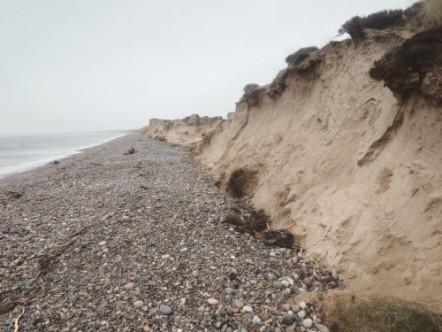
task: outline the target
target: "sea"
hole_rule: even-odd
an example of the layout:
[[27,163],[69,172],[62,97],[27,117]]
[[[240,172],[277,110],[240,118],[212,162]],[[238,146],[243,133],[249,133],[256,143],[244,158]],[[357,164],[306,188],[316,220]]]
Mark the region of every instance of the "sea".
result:
[[128,134],[129,130],[116,130],[112,131],[71,132],[67,133],[46,133],[24,134],[0,134],[0,178],[44,165],[52,161],[57,160],[79,153],[84,149],[105,143],[111,140]]

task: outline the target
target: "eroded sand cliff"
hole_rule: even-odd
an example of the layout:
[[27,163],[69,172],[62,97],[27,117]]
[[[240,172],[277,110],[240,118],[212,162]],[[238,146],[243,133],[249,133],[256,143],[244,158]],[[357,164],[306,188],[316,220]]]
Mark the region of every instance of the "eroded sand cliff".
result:
[[[186,146],[190,144],[196,157],[221,185],[226,185],[232,172],[240,168],[254,171],[256,175],[248,189],[248,194],[257,208],[264,209],[277,227],[296,222],[295,231],[310,257],[343,270],[347,285],[358,293],[390,295],[426,303],[436,307],[442,307],[442,254],[442,115],[440,103],[419,93],[403,96],[394,94],[383,79],[375,80],[369,74],[373,64],[396,46],[403,44],[412,35],[400,29],[373,33],[363,42],[346,41],[330,43],[297,66],[290,66],[280,73],[270,85],[249,90],[226,121],[218,119],[193,125],[181,120],[169,124],[153,121],[145,130],[146,135]],[[431,91],[436,96],[440,88],[441,66],[419,74],[418,81],[423,91]]]

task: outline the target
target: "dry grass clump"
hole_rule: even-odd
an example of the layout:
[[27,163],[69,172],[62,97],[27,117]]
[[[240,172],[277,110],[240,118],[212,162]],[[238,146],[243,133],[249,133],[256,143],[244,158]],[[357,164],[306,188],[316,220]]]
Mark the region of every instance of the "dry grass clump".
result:
[[343,24],[339,31],[339,35],[340,34],[348,33],[352,39],[357,40],[362,40],[366,38],[365,29],[374,29],[381,30],[394,25],[398,23],[402,20],[403,10],[385,10],[363,17],[355,16]]
[[311,53],[318,50],[318,48],[314,46],[310,46],[312,47],[308,47],[302,48],[290,55],[285,59],[286,63],[289,64],[297,65],[307,58],[308,58]]
[[426,19],[426,24],[427,22],[428,27],[434,27],[442,25],[442,1],[440,0],[424,0],[423,3],[423,13]]
[[406,302],[392,298],[374,298],[366,300],[353,301],[342,296],[335,298],[327,315],[328,319],[327,323],[330,327],[330,332],[434,332],[438,332],[442,331],[442,314],[430,311],[416,304]]
[[257,172],[251,170],[240,168],[233,171],[231,175],[227,184],[227,189],[233,197],[238,198],[242,197],[250,193],[253,189],[256,184],[257,178],[256,179]]

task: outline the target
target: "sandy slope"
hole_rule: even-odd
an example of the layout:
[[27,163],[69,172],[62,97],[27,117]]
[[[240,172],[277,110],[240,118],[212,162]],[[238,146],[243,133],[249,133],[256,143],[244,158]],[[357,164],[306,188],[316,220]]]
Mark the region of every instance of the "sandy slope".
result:
[[442,309],[442,167],[442,113],[440,108],[416,97],[401,104],[383,83],[370,78],[368,72],[374,61],[380,58],[391,47],[401,42],[400,38],[381,37],[356,45],[349,41],[329,45],[313,56],[321,62],[304,73],[290,75],[287,87],[279,98],[272,99],[264,93],[271,87],[263,89],[258,103],[239,102],[235,111],[210,136],[210,141],[197,157],[221,183],[226,183],[232,171],[238,168],[248,168],[257,171],[257,184],[250,194],[256,206],[265,210],[272,218],[275,224],[281,226],[296,221],[295,232],[299,235],[310,256],[342,269],[349,285],[359,293],[390,295],[423,302]]

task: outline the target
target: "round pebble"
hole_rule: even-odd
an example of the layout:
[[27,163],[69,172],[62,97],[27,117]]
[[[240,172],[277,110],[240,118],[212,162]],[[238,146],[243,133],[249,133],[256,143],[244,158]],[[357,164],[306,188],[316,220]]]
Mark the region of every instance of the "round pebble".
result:
[[253,312],[253,308],[251,306],[245,305],[242,309],[243,312],[247,313],[251,313]]
[[293,324],[296,320],[296,316],[292,314],[284,314],[282,317],[282,322],[283,324],[288,326]]
[[305,310],[302,310],[298,312],[297,315],[298,317],[302,319],[302,318],[306,317],[306,313]]
[[162,304],[161,306],[160,304],[160,309],[159,309],[162,314],[167,315],[171,315],[173,312],[173,310],[168,306],[164,304]]
[[261,321],[260,317],[256,316],[254,316],[252,320],[252,323],[255,325],[257,325],[261,323]]
[[309,328],[313,326],[313,322],[312,319],[308,318],[306,320],[305,318],[302,322],[302,325],[307,328]]
[[213,298],[210,298],[206,301],[211,305],[216,305],[220,302],[219,301]]
[[143,306],[144,302],[143,304],[143,301],[139,300],[137,302],[136,300],[133,304],[134,306],[139,308]]
[[278,281],[274,281],[276,282],[273,282],[273,288],[276,290],[280,290],[282,287],[282,283]]

